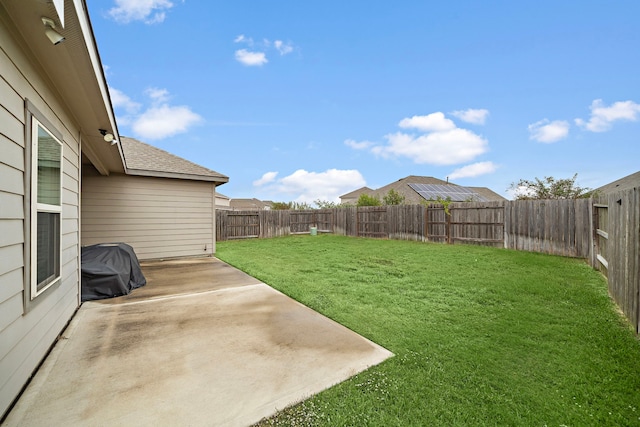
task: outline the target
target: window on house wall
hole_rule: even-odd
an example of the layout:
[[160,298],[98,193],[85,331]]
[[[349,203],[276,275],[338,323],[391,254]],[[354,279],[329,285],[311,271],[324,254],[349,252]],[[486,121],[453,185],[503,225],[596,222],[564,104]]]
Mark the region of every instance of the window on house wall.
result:
[[33,117],[31,139],[32,149],[31,186],[31,299],[33,299],[60,280],[61,264],[61,220],[62,206],[61,202],[62,188],[62,143],[39,121]]

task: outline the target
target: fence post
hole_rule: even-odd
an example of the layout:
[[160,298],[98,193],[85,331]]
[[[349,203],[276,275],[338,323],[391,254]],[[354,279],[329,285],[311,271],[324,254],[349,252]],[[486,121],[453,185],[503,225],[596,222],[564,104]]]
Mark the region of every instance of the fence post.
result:
[[424,224],[423,237],[424,241],[428,241],[428,229],[429,225],[428,216],[428,208],[425,206],[421,205],[422,211],[423,209],[424,220]]
[[451,212],[453,208],[454,207],[450,205],[449,207],[449,211],[448,215],[445,209],[445,215],[447,219],[446,231],[447,237],[447,243],[450,244],[452,243],[451,234],[451,216],[452,216]]
[[589,208],[591,224],[590,242],[591,244],[590,252],[590,256],[589,260],[592,267],[597,269],[597,257],[596,259],[597,251],[597,239],[598,239],[596,230],[598,226],[599,222],[598,213],[598,209],[593,207],[596,201],[593,197],[589,200],[591,201]]

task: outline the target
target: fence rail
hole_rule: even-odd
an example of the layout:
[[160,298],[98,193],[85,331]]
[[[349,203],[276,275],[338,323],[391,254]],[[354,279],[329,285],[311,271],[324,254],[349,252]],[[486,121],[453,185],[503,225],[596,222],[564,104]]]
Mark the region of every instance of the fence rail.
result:
[[319,231],[349,236],[437,242],[455,244],[464,243],[539,252],[556,255],[585,258],[607,277],[610,294],[636,329],[636,333],[640,332],[640,187],[590,199],[452,203],[447,207],[435,204],[427,206],[417,205],[408,206],[358,207],[305,211],[217,211],[217,237],[219,241],[246,238],[265,238],[310,232],[310,227],[315,226]]

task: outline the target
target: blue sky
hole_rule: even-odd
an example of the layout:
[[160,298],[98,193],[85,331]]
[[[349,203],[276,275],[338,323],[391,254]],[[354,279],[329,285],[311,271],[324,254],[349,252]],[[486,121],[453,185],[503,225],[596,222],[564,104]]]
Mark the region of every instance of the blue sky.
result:
[[567,178],[578,172],[578,185],[594,188],[640,170],[640,2],[636,0],[472,1],[275,1],[211,2],[188,0],[90,0],[88,4],[121,135],[136,138],[231,177],[218,191],[232,198],[254,197],[276,201],[337,200],[338,196],[366,185],[374,189],[409,175],[431,176],[470,186],[487,186],[507,198],[511,182],[545,176]]

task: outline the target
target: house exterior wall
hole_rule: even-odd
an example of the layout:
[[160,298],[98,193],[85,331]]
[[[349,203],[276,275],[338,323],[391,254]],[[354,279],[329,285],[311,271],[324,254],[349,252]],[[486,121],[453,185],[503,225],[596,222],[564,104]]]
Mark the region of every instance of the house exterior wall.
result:
[[133,247],[139,259],[152,259],[212,255],[215,251],[215,185],[210,182],[113,174],[106,177],[87,171],[83,174],[82,185],[82,245],[104,243],[125,242]]
[[232,209],[230,205],[230,199],[226,197],[220,197],[219,195],[215,197],[216,209],[221,210],[230,210]]
[[343,204],[356,205],[358,201],[359,197],[359,196],[357,197],[341,197],[341,202],[339,203]]
[[[0,154],[0,258],[0,415],[4,414],[72,316],[79,305],[79,228],[80,154],[79,128],[52,89],[37,62],[22,50],[19,35],[0,6]],[[30,156],[29,115],[26,111],[27,106],[58,132],[63,142],[61,238],[61,281],[31,300],[26,290],[30,284],[29,272],[30,256],[29,218],[30,214],[28,193]]]

